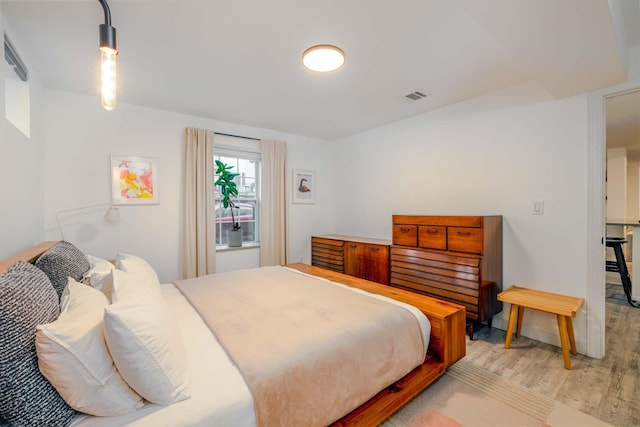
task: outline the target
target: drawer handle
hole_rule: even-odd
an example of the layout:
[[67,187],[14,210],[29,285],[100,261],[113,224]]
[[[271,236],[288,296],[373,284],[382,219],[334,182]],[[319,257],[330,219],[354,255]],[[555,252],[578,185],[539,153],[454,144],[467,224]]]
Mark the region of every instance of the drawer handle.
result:
[[357,245],[352,244],[348,245],[351,246],[349,247],[353,249],[357,248]]
[[376,252],[380,249],[376,247],[373,247],[369,249],[371,250],[369,251],[374,252]]
[[438,231],[434,229],[428,229],[427,232],[429,234],[438,234]]
[[472,234],[469,232],[464,232],[458,231],[457,234],[461,236],[469,236]]
[[411,230],[410,228],[402,227],[400,229],[401,232],[406,233],[410,232]]

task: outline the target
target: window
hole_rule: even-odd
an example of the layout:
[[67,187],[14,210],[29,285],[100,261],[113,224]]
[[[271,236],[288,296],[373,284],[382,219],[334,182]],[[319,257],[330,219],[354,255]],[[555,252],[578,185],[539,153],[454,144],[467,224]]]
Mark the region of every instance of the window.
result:
[[[241,227],[243,238],[243,243],[257,243],[259,239],[259,203],[258,199],[259,189],[260,154],[256,152],[242,151],[236,151],[231,149],[216,147],[214,151],[214,159],[233,166],[232,172],[241,174],[235,180],[239,192],[237,200],[238,208],[234,210],[233,215]],[[215,186],[215,209],[216,247],[226,247],[228,242],[227,237],[227,230],[231,230],[233,226],[231,209],[222,207],[220,188]]]

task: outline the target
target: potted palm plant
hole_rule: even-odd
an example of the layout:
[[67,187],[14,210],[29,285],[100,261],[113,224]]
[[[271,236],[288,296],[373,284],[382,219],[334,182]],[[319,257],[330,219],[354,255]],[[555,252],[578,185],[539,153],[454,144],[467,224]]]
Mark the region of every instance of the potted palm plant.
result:
[[218,160],[214,160],[217,168],[214,174],[218,175],[218,179],[215,181],[215,185],[220,187],[222,198],[222,204],[225,209],[230,208],[232,219],[232,229],[227,231],[228,247],[238,247],[242,246],[242,232],[241,227],[235,218],[234,211],[236,207],[236,203],[233,199],[238,197],[238,190],[235,182],[235,178],[240,175],[237,173],[232,173],[233,166],[230,166]]

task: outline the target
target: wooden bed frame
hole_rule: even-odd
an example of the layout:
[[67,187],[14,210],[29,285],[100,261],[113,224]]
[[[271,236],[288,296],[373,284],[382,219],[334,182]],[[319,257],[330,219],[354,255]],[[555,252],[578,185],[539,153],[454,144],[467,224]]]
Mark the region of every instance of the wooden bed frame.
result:
[[[364,404],[341,419],[332,424],[333,427],[354,426],[373,426],[381,423],[437,379],[445,373],[446,369],[458,360],[465,356],[466,349],[465,332],[466,313],[463,306],[357,278],[317,267],[297,263],[286,266],[307,273],[367,291],[386,296],[413,305],[422,311],[429,318],[431,325],[431,335],[426,361],[406,376],[380,392]],[[55,245],[58,241],[47,241],[39,244],[11,258],[0,262],[0,273],[4,272],[8,267],[17,261],[33,262],[37,257]]]

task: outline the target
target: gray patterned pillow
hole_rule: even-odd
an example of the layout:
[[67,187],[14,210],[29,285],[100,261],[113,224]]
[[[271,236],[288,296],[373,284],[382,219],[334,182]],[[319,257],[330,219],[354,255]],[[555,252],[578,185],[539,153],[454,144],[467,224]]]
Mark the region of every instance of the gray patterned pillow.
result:
[[0,362],[0,418],[14,426],[64,426],[69,424],[75,413],[60,396],[53,386],[43,377],[39,370],[35,343],[36,325],[54,321],[59,316],[59,299],[50,281],[44,273],[33,265],[20,261],[8,268],[0,277]]
[[61,241],[43,254],[36,260],[35,265],[43,271],[50,280],[57,293],[59,299],[68,282],[68,276],[81,283],[84,274],[91,268],[85,255],[79,249],[69,242]]

